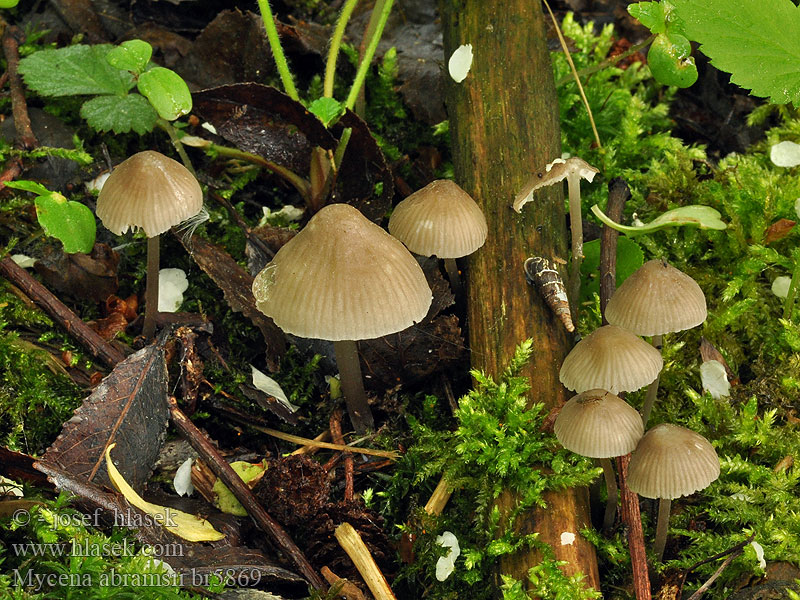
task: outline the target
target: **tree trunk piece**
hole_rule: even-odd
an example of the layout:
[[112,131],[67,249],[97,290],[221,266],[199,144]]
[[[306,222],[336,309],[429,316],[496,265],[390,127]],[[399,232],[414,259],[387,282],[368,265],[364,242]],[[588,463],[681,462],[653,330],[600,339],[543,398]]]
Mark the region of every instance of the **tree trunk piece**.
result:
[[[527,0],[510,0],[500,3],[481,0],[440,0],[444,33],[445,63],[460,44],[472,44],[474,57],[470,72],[462,83],[447,80],[446,91],[456,181],[481,205],[490,228],[486,244],[470,257],[468,267],[468,324],[473,366],[497,377],[502,373],[518,344],[529,337],[534,339],[534,356],[522,373],[532,384],[529,402],[542,402],[549,408],[562,405],[568,396],[558,380],[558,371],[570,345],[565,329],[531,286],[526,285],[523,264],[527,256],[567,259],[564,194],[558,185],[538,191],[521,215],[512,210],[511,202],[534,170],[560,156],[558,110],[540,3]],[[598,568],[593,548],[578,532],[590,523],[586,488],[547,494],[548,509],[534,511],[516,521],[520,533],[539,532],[541,540],[552,546],[557,559],[566,561],[565,573],[583,572],[587,584],[598,589]],[[534,552],[521,552],[503,560],[500,571],[527,582],[527,571],[542,559]],[[506,513],[515,502],[512,493],[504,493],[497,502]],[[562,532],[577,534],[573,544],[561,544]]]

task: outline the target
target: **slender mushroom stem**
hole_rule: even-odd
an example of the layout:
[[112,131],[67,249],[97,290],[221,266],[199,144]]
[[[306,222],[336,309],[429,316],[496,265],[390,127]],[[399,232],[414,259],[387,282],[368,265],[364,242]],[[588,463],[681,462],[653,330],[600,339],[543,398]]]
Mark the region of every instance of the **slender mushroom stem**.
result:
[[573,322],[578,322],[578,303],[580,288],[580,268],[583,256],[583,237],[580,192],[580,176],[577,172],[569,174],[567,178],[571,235],[572,260],[569,285],[569,299],[573,306]]
[[667,498],[661,498],[659,501],[659,507],[657,521],[656,535],[653,548],[657,560],[661,563],[665,547],[671,506],[671,500]]
[[607,492],[607,501],[603,524],[603,531],[609,531],[613,525],[615,516],[618,496],[618,490],[616,482],[616,478],[610,458],[600,458],[599,462],[603,469],[604,477],[606,482]]
[[[648,387],[644,404],[642,408],[642,418],[645,431],[647,428],[647,423],[657,396],[658,386],[659,388],[660,373]],[[663,343],[663,335],[654,335],[651,341],[652,345],[660,352],[662,351]]]
[[333,341],[336,360],[340,375],[340,382],[349,415],[356,432],[361,434],[374,428],[374,421],[367,400],[364,388],[359,361],[356,341],[351,340]]
[[159,242],[160,236],[156,235],[147,239],[147,265],[146,280],[145,303],[145,316],[142,333],[144,337],[148,339],[152,338],[155,332],[158,310],[159,280],[160,246]]
[[453,258],[446,258],[444,262],[445,269],[448,275],[453,293],[458,298],[462,297],[463,290],[463,286],[455,259]]

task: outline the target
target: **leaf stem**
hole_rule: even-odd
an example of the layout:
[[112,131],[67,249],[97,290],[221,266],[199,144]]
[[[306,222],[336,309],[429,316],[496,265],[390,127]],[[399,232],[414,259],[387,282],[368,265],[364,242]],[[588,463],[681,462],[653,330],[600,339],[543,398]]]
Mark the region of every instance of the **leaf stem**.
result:
[[299,101],[299,96],[294,84],[293,77],[289,67],[279,39],[274,17],[268,0],[258,0],[258,4],[267,36],[274,59],[286,93],[295,101]]
[[326,64],[324,81],[323,96],[333,98],[333,93],[336,65],[341,44],[347,23],[359,0],[347,0],[342,9],[333,34],[330,41],[330,46]]
[[[653,42],[657,34],[653,34],[645,40],[632,46],[625,52],[604,60],[597,64],[577,71],[578,77],[586,77],[602,70],[608,67],[613,66],[644,48]],[[556,87],[560,87],[565,84],[574,79],[574,75],[570,74],[563,77],[556,81]]]
[[797,257],[789,288],[784,305],[783,318],[787,320],[791,320],[798,289],[800,286],[800,256]]
[[179,156],[186,167],[196,179],[196,172],[182,142],[181,142],[176,129],[171,123],[162,118],[159,118],[156,123],[159,128],[166,132],[169,137]]
[[[363,85],[368,70],[392,8],[394,0],[386,0],[381,9],[380,18],[360,64],[354,81],[345,103],[346,108],[352,110],[358,97],[360,90]],[[375,8],[378,8],[378,3]]]
[[310,196],[310,183],[289,169],[278,164],[268,160],[261,156],[234,148],[219,145],[212,143],[206,148],[210,151],[225,156],[241,160],[264,167],[278,175],[294,186],[301,195],[306,201]]

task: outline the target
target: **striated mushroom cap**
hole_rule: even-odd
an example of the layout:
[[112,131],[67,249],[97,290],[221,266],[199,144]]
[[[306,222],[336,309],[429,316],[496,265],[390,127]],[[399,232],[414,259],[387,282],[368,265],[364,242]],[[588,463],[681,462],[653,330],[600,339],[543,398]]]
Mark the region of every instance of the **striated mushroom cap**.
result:
[[409,196],[398,204],[393,211],[388,224],[388,231],[407,246],[410,251],[423,256],[436,256],[440,258],[458,258],[471,254],[483,245],[487,237],[488,227],[484,214],[472,197],[451,180],[436,180]]
[[660,424],[650,429],[641,440],[632,455],[629,467],[627,484],[631,490],[644,497],[672,499],[691,494],[705,488],[718,478],[720,471],[719,459],[713,447],[704,437],[691,430],[671,424]]
[[148,237],[154,237],[202,211],[202,190],[196,179],[182,164],[155,151],[144,151],[133,155],[118,165],[109,176],[101,189],[97,202],[96,213],[106,228],[118,235],[122,235],[129,229],[141,228]]
[[369,339],[379,337],[405,329],[424,318],[432,301],[432,294],[421,268],[403,244],[366,218],[355,208],[346,204],[332,204],[321,209],[302,230],[278,251],[273,259],[255,278],[252,287],[258,309],[271,318],[285,332],[302,337],[335,341]]
[[516,212],[520,212],[524,204],[533,200],[533,193],[540,188],[555,184],[567,178],[584,179],[591,183],[599,170],[579,157],[575,156],[567,159],[558,158],[547,164],[544,171],[536,173],[527,181],[525,185],[515,198],[512,207]]
[[616,291],[607,304],[605,315],[609,323],[616,325],[643,336],[660,335],[692,328],[702,323],[707,317],[706,299],[701,289],[692,278],[664,261],[656,259],[648,261],[627,278]]
[[614,394],[620,392],[637,390],[655,380],[662,368],[663,362],[660,352],[629,331],[613,325],[607,325],[599,328],[577,343],[564,360],[558,377],[566,388],[578,392],[599,388],[607,390]]
[[642,420],[638,412],[619,397],[602,389],[593,389],[578,394],[563,405],[554,425],[554,432],[560,443],[569,450],[583,456],[594,458],[608,458],[625,455],[633,451],[644,432]]

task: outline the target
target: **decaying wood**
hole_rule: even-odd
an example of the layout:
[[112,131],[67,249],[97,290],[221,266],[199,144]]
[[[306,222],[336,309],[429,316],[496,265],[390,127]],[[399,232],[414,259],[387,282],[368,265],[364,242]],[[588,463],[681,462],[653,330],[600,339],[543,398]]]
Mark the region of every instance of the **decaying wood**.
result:
[[[522,267],[527,256],[567,257],[563,190],[552,188],[540,191],[521,215],[511,209],[513,199],[534,169],[560,155],[558,109],[540,2],[510,0],[501,6],[484,0],[440,0],[444,33],[445,63],[460,44],[472,43],[474,57],[469,75],[459,84],[449,80],[446,92],[456,180],[475,199],[486,215],[489,230],[486,244],[468,259],[468,324],[473,366],[497,377],[503,372],[517,345],[527,338],[534,338],[534,357],[521,373],[533,384],[529,402],[544,402],[548,410],[566,401],[566,392],[558,380],[558,370],[570,346],[566,330],[532,287],[527,285]],[[578,534],[573,544],[561,544],[562,532],[578,532],[589,523],[587,490],[573,489],[547,495],[548,508],[517,518],[520,533],[539,532],[539,539],[551,545],[557,559],[566,561],[567,574],[584,573],[588,585],[598,588],[599,578],[594,548]],[[536,552],[520,552],[502,562],[501,570],[527,582],[527,570],[542,558]],[[506,515],[517,499],[507,492],[498,501]]]

